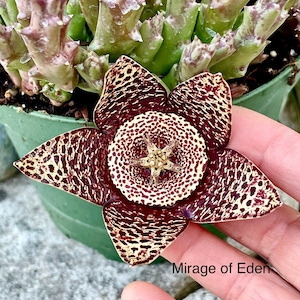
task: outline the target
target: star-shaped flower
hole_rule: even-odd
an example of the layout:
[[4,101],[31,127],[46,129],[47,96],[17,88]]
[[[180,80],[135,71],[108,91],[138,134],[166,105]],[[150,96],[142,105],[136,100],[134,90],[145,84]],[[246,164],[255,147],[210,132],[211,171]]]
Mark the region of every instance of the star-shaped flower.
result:
[[231,96],[229,87],[220,74],[202,73],[180,84],[169,94],[159,79],[128,57],[122,56],[106,74],[102,94],[94,112],[94,121],[98,128],[81,128],[60,135],[46,142],[32,151],[15,163],[16,167],[27,176],[43,183],[51,185],[95,204],[103,206],[103,217],[108,231],[117,251],[122,259],[131,265],[150,263],[186,228],[189,222],[208,223],[260,217],[270,212],[281,205],[276,189],[263,173],[249,160],[234,150],[225,148],[230,138],[231,124]]

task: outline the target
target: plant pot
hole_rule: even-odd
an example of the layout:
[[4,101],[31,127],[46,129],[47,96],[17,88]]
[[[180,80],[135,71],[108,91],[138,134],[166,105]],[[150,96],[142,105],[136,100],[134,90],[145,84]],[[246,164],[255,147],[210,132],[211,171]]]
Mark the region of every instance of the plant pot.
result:
[[[102,207],[94,205],[64,192],[43,184],[33,182],[44,205],[56,225],[64,234],[89,246],[96,249],[106,257],[114,260],[121,261],[117,254],[106,230],[102,217]],[[20,157],[24,155],[37,146],[49,139],[57,135],[73,129],[88,125],[94,127],[93,123],[86,124],[84,121],[71,118],[55,116],[39,112],[26,113],[15,107],[4,106],[0,106],[0,122],[6,125],[7,132],[11,139]],[[234,101],[234,103],[243,106],[256,110],[277,120],[282,104],[283,100],[293,86],[287,85],[287,80],[290,75],[290,67],[272,81],[262,86],[256,90]]]
[[[272,80],[256,89],[246,94],[239,98],[233,100],[233,104],[245,107],[251,109],[267,116],[275,120],[279,120],[279,116],[282,109],[285,104],[285,100],[290,92],[296,84],[300,77],[300,73],[298,73],[291,85],[287,84],[288,80],[291,75],[292,68],[288,67],[282,72]],[[299,65],[299,59],[298,62]]]
[[294,88],[289,94],[286,99],[285,104],[283,108],[280,113],[280,122],[300,133],[300,80],[295,86]]
[[0,181],[7,179],[16,173],[16,169],[13,167],[12,162],[17,159],[17,154],[6,132],[4,125],[0,124]]
[[[32,181],[46,209],[49,213],[56,226],[66,235],[71,238],[81,242],[88,246],[96,249],[107,258],[119,261],[121,260],[116,252],[105,227],[102,216],[102,207],[94,205],[64,192],[49,186]],[[4,106],[0,106],[0,119],[2,123],[6,125],[7,132],[15,146],[19,156],[21,157],[34,148],[52,137],[73,129],[88,125],[93,126],[93,122],[88,124],[81,120],[77,121],[72,118],[53,116],[38,112],[27,113],[20,111],[16,107]]]

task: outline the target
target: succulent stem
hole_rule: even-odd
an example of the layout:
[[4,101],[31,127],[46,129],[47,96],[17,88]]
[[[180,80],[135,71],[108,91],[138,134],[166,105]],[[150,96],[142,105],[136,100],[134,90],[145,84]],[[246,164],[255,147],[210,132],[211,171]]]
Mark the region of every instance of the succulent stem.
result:
[[233,54],[216,64],[211,69],[212,72],[222,72],[224,77],[227,79],[242,77],[246,73],[248,65],[262,52],[268,43],[267,40],[272,33],[277,30],[288,17],[288,12],[285,8],[291,6],[291,1],[273,1],[259,0],[252,6],[248,6],[244,8],[244,14],[242,23],[237,29],[235,33],[233,44],[236,50]]
[[86,21],[84,16],[81,10],[81,6],[80,5],[79,0],[69,0],[66,7],[66,14],[71,16],[71,19],[68,28],[68,36],[74,40],[84,41],[88,41],[89,39],[89,34],[86,25]]
[[162,32],[163,26],[163,14],[158,14],[152,18],[143,22],[140,29],[142,40],[137,46],[131,53],[130,56],[145,67],[148,67],[153,60],[156,54],[159,50],[163,42]]
[[241,11],[245,5],[250,1],[246,0],[237,1],[227,0],[219,1],[217,0],[205,0],[201,1],[201,5],[197,21],[196,32],[197,36],[204,42],[210,42],[217,33],[221,35],[228,31],[232,29],[239,16]]
[[109,53],[112,60],[116,59],[122,54],[129,54],[137,45],[142,39],[138,29],[139,29],[140,23],[139,19],[145,3],[143,0],[136,0],[129,2],[121,2],[105,0],[99,2],[99,15],[97,23],[97,27],[95,33],[94,38],[88,47],[99,55],[107,54]]
[[95,34],[97,26],[98,17],[99,9],[99,5],[100,1],[98,0],[79,0],[80,6],[81,6],[81,10],[88,25],[92,33]]
[[64,11],[66,0],[62,1],[51,0],[45,1],[31,0],[31,12],[30,25],[24,28],[19,31],[27,47],[30,56],[36,65],[29,71],[29,75],[36,79],[43,80],[56,85],[59,89],[67,91],[73,91],[77,82],[77,73],[73,66],[74,57],[78,49],[78,43],[71,40],[67,35],[67,28],[70,18],[64,16]]
[[102,90],[103,84],[103,79],[104,75],[109,68],[108,55],[99,56],[94,52],[90,50],[85,49],[81,47],[76,57],[75,62],[75,67],[81,77],[79,83],[78,81],[78,86],[82,89],[91,92],[100,94]]
[[179,0],[167,1],[166,8],[166,14],[165,16],[162,34],[163,38],[163,42],[158,52],[155,56],[153,62],[149,66],[149,70],[154,73],[160,75],[164,75],[168,73],[174,64],[178,62],[179,60],[185,44],[190,41],[193,33],[198,13],[198,9],[199,5],[194,1],[190,0],[179,1]]

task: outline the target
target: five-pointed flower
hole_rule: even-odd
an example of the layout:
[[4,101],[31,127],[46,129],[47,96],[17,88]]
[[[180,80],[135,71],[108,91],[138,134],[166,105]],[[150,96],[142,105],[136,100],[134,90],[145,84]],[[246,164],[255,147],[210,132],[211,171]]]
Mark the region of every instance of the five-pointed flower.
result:
[[98,205],[102,205],[105,224],[116,249],[123,260],[132,265],[151,263],[186,227],[190,222],[208,223],[260,217],[270,212],[282,204],[273,185],[255,165],[242,155],[225,147],[229,141],[231,128],[231,96],[229,87],[220,74],[202,73],[180,84],[169,94],[161,82],[145,69],[128,57],[122,55],[105,75],[103,91],[94,112],[94,121],[98,128],[81,128],[60,135],[46,142],[29,153],[14,164],[20,171],[31,178],[58,188]]

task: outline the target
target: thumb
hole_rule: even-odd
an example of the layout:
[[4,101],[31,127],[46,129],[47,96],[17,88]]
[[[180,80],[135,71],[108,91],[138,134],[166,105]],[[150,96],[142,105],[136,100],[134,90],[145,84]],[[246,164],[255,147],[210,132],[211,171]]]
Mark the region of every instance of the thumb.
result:
[[160,300],[175,300],[171,296],[160,288],[155,285],[148,282],[137,281],[131,283],[125,287],[123,291],[121,296],[121,300],[151,300],[155,299]]

